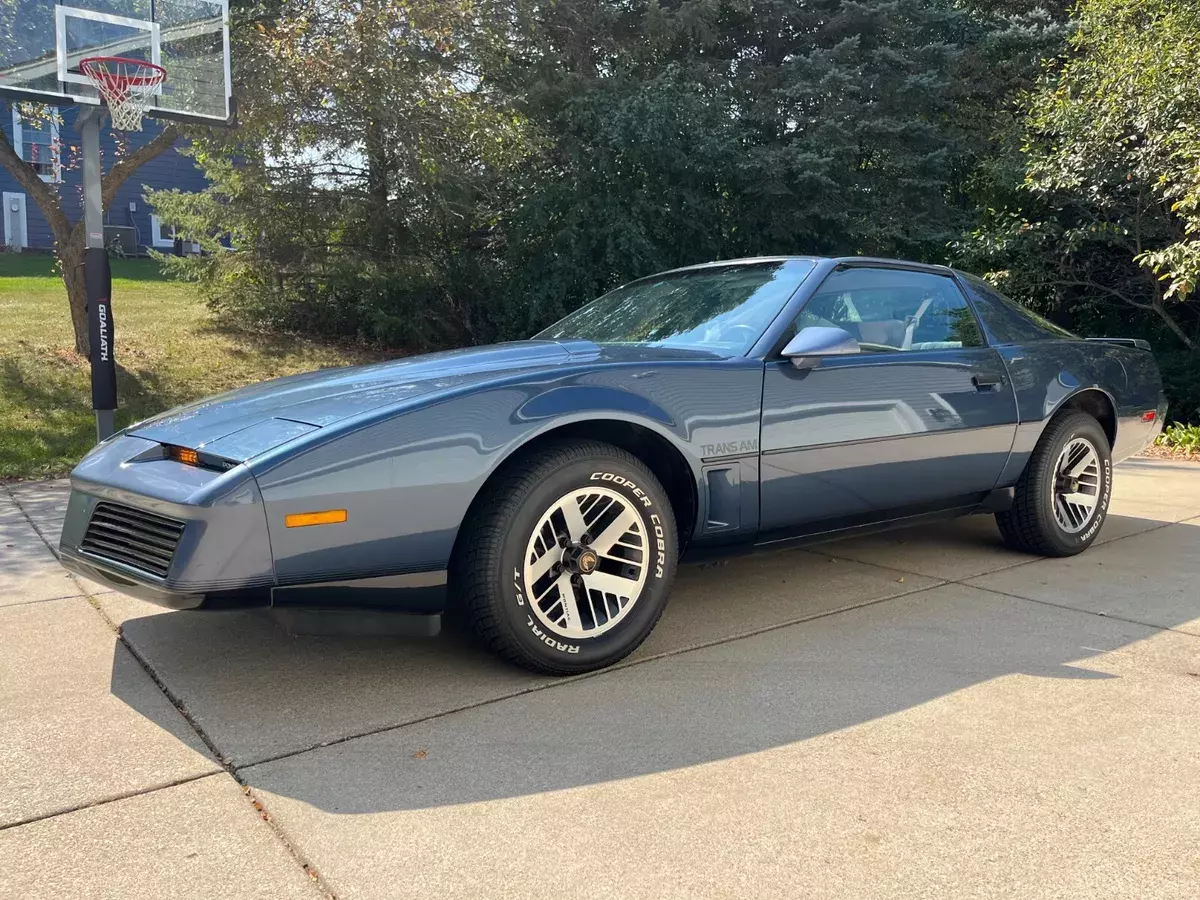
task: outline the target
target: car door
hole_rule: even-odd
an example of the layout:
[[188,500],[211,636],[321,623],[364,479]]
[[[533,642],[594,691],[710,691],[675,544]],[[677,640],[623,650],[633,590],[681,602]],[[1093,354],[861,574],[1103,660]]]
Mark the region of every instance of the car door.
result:
[[1017,419],[1015,397],[1000,354],[986,345],[978,321],[952,276],[936,271],[873,266],[849,266],[836,268],[816,290],[786,334],[790,337],[809,325],[845,328],[859,343],[859,353],[823,358],[815,368],[797,368],[789,359],[768,359],[765,365],[761,450],[760,540],[766,541],[947,508],[977,500],[994,487],[1011,450]]

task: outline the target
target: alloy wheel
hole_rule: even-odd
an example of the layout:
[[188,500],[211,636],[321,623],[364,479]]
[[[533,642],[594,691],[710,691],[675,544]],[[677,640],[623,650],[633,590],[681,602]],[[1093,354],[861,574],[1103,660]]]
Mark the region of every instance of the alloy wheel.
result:
[[647,576],[647,537],[644,522],[630,499],[608,488],[597,487],[570,491],[552,504],[539,521],[528,542],[524,558],[524,592],[535,615],[546,629],[563,638],[593,638],[613,628],[627,616],[644,590]]
[[1099,507],[1101,480],[1099,452],[1087,438],[1075,437],[1066,444],[1058,457],[1051,489],[1053,511],[1059,527],[1068,534],[1075,534],[1083,531],[1096,515]]

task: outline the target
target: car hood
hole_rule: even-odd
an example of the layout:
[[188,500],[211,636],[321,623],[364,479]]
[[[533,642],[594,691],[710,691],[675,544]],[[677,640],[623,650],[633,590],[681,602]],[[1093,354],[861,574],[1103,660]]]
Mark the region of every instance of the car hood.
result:
[[394,405],[419,396],[449,390],[526,369],[546,369],[587,360],[617,362],[658,361],[683,358],[714,358],[711,354],[660,348],[601,345],[583,341],[522,341],[422,355],[376,364],[323,370],[271,380],[214,396],[174,409],[132,426],[127,433],[146,439],[206,451],[225,458],[244,461],[306,433],[368,411]]

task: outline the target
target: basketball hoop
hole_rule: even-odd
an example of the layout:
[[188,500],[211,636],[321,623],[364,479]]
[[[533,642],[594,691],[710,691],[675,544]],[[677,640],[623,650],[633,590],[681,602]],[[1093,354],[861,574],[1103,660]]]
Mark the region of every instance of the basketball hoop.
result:
[[106,102],[114,129],[140,131],[143,115],[150,105],[157,89],[166,79],[166,70],[157,64],[136,59],[120,57],[90,57],[80,61],[79,70],[93,85]]

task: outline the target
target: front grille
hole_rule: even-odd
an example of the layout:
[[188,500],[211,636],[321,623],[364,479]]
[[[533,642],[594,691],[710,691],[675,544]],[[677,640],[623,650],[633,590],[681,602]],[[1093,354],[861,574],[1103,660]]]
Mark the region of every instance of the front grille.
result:
[[108,502],[101,502],[96,505],[80,548],[87,553],[165,578],[184,528],[183,522],[126,506]]

